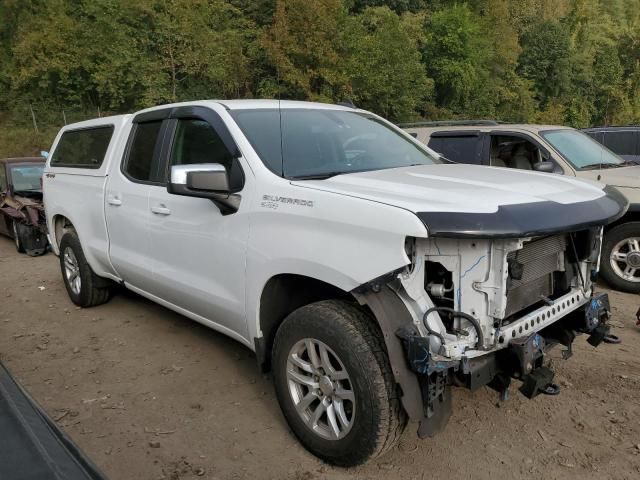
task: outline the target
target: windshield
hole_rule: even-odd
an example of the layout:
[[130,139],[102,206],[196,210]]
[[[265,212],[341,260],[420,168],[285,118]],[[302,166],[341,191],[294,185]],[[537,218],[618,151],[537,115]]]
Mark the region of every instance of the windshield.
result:
[[10,166],[10,170],[11,182],[13,186],[13,191],[30,191],[41,192],[41,179],[44,169],[44,164],[19,164]]
[[[344,173],[429,164],[442,163],[441,160],[374,116],[352,111],[313,109],[273,109],[231,110],[231,114],[266,166],[275,173],[286,178],[325,178]],[[282,137],[279,133],[282,125]]]
[[578,170],[598,168],[599,167],[612,167],[621,166],[625,164],[624,160],[584,133],[575,130],[567,129],[556,130],[541,132],[542,136],[568,161]]

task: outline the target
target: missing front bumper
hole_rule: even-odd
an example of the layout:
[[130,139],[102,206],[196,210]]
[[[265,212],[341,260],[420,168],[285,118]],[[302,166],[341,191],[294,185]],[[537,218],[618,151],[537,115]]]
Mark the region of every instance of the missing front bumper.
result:
[[408,366],[418,377],[422,395],[424,417],[417,432],[421,438],[434,436],[446,426],[452,410],[452,385],[461,386],[474,390],[486,385],[498,391],[504,401],[508,398],[508,391],[513,379],[521,381],[519,391],[526,397],[532,399],[540,394],[555,395],[561,390],[553,382],[554,372],[544,364],[545,352],[556,344],[566,345],[564,358],[570,358],[572,344],[577,334],[584,333],[589,335],[587,341],[594,346],[600,345],[608,333],[609,301],[607,294],[599,294],[591,297],[589,301],[568,313],[561,319],[541,330],[511,340],[505,348],[471,358],[463,357],[462,361],[450,361],[431,355],[428,339],[403,328],[395,333],[402,341]]

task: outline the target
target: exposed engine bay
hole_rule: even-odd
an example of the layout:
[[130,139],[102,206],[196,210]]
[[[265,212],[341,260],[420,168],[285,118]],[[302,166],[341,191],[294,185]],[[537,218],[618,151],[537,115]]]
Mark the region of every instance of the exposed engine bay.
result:
[[602,229],[598,227],[575,232],[516,239],[453,239],[447,238],[407,239],[406,250],[413,263],[390,284],[412,315],[413,326],[395,332],[403,341],[409,365],[418,375],[425,404],[425,419],[419,433],[428,437],[443,428],[450,413],[450,389],[452,385],[474,389],[487,385],[495,389],[506,399],[512,378],[522,381],[520,391],[530,399],[539,394],[557,394],[560,390],[553,382],[553,372],[543,364],[546,350],[556,344],[565,344],[564,358],[571,356],[571,345],[576,334],[582,332],[590,334],[589,341],[594,347],[607,335],[608,299],[604,294],[593,296],[593,283],[597,271],[602,239]]

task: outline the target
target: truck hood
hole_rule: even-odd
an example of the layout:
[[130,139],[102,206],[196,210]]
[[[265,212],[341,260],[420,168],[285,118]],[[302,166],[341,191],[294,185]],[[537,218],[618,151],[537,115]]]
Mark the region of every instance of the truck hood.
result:
[[604,224],[626,212],[627,202],[618,192],[605,192],[602,184],[559,175],[480,166],[452,164],[407,167],[339,175],[325,180],[294,181],[293,185],[346,195],[395,206],[411,211],[421,219],[432,236],[518,237],[564,230],[569,231],[593,225]]
[[599,181],[605,184],[617,187],[630,188],[640,188],[640,165],[635,166],[630,166],[615,168],[594,170],[580,171],[577,174],[579,178]]
[[496,212],[499,206],[549,201],[565,204],[593,200],[603,195],[603,185],[593,182],[589,183],[565,176],[528,172],[513,169],[454,164],[418,166],[339,175],[325,180],[294,182],[299,185],[362,198],[392,205],[416,212],[464,212],[489,213]]

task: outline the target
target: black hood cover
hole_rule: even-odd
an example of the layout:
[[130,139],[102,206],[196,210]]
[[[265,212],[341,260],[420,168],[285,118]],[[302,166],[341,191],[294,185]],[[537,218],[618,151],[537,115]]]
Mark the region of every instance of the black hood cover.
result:
[[500,206],[497,212],[491,213],[435,212],[418,212],[417,215],[427,228],[429,237],[468,238],[518,238],[576,231],[596,226],[606,225],[622,217],[629,207],[629,201],[614,187],[609,186],[604,189],[605,195],[593,200],[579,203],[565,204],[550,201]]

